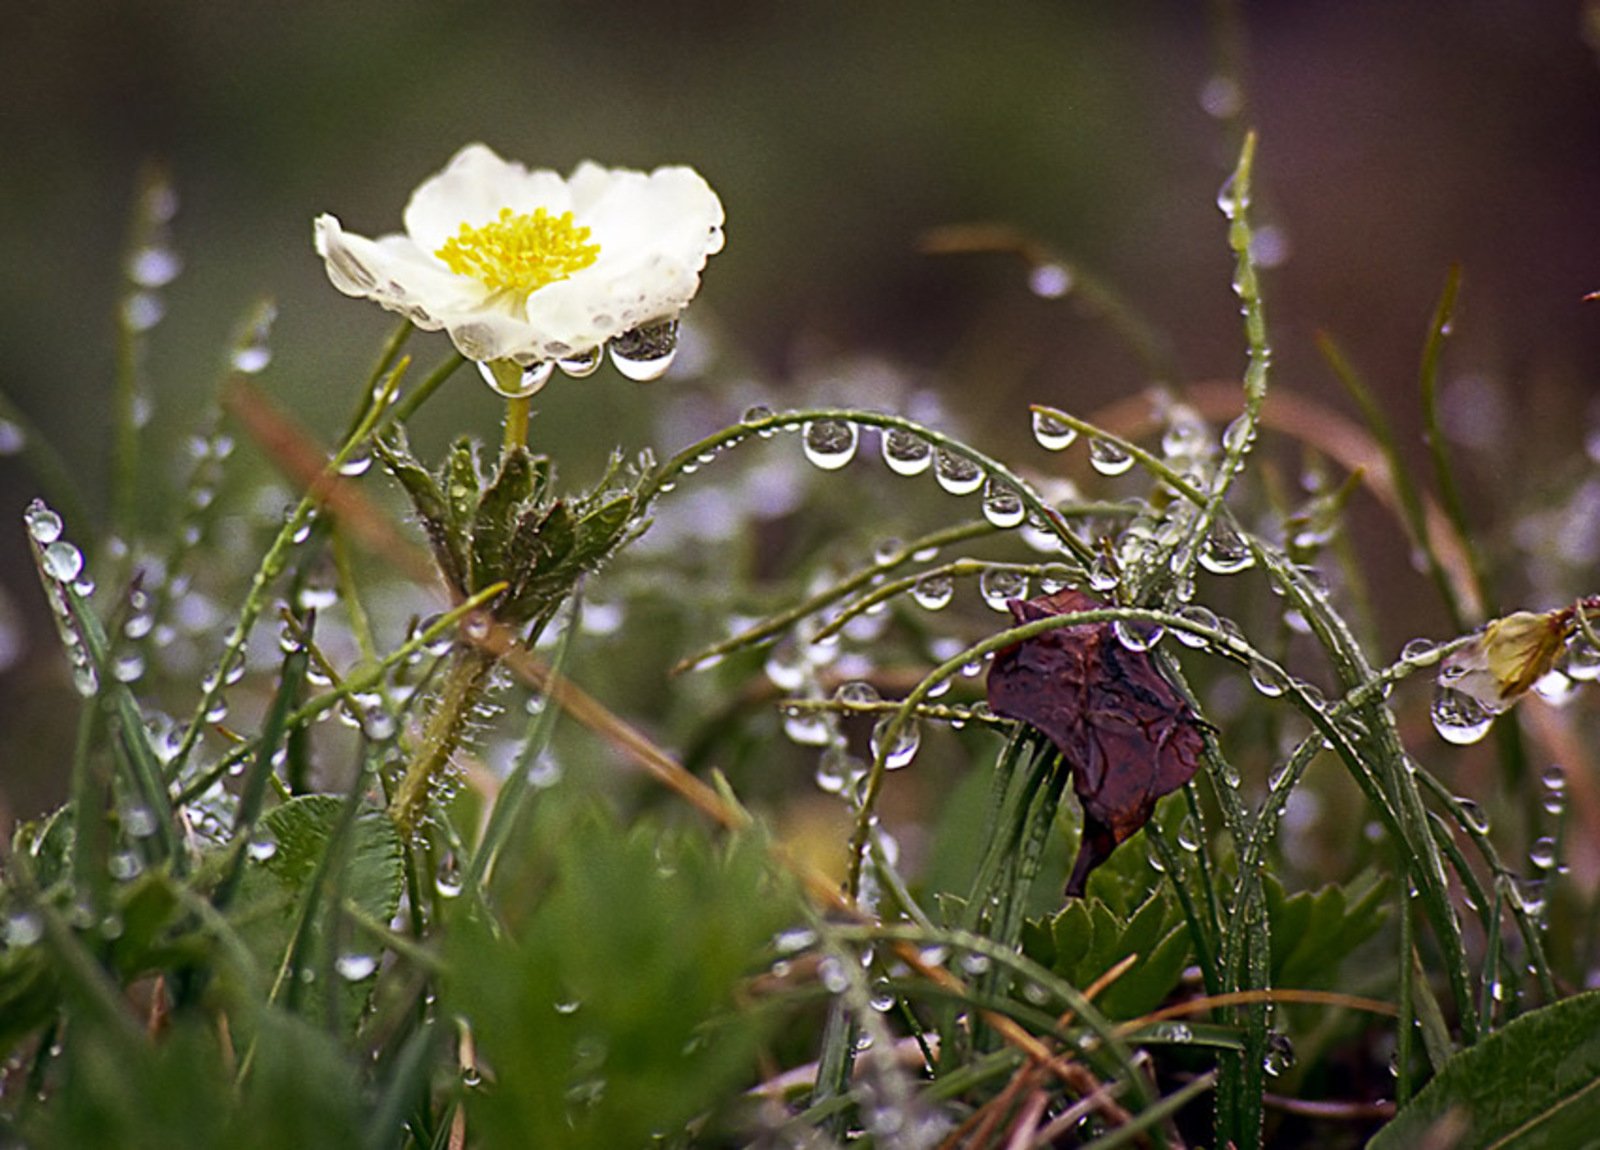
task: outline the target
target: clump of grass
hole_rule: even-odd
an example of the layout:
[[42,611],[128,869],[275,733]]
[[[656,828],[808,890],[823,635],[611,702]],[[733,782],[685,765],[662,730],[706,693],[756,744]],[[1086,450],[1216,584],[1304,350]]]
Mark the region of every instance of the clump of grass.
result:
[[[1327,337],[1323,349],[1368,419],[1355,440],[1373,465],[1294,502],[1256,461],[1267,435],[1299,441],[1327,474],[1348,462],[1301,407],[1269,404],[1272,349],[1250,213],[1255,139],[1221,194],[1247,361],[1230,393],[1160,389],[1142,426],[1113,427],[1041,404],[1027,414],[1042,449],[1088,453],[1091,495],[905,416],[857,407],[764,408],[667,458],[617,455],[589,491],[565,489],[554,462],[509,437],[495,449],[461,439],[438,462],[415,458],[403,431],[464,361],[453,355],[416,383],[403,327],[380,353],[338,444],[327,451],[244,380],[266,365],[269,309],[245,317],[216,412],[195,432],[173,537],[150,535],[125,497],[99,536],[47,454],[26,526],[81,700],[68,803],[16,831],[0,893],[0,1033],[8,1053],[4,1122],[31,1145],[664,1145],[891,1146],[1314,1144],[1330,1123],[1405,1131],[1494,1095],[1478,1126],[1558,1122],[1582,1081],[1484,1085],[1478,1052],[1515,1057],[1557,1041],[1587,1052],[1583,983],[1597,947],[1593,895],[1563,878],[1567,776],[1546,771],[1539,812],[1508,830],[1442,780],[1442,766],[1538,678],[1589,679],[1600,662],[1591,599],[1478,632],[1496,589],[1436,435],[1437,515],[1348,357]],[[793,793],[754,813],[726,772],[696,772],[579,686],[586,596],[596,583],[658,596],[675,560],[626,549],[722,455],[780,451],[791,432],[826,484],[874,439],[890,472],[977,504],[977,513],[922,531],[747,617],[682,661],[668,690],[689,697],[708,676],[730,703],[700,717],[698,759],[782,760],[780,728],[809,755],[841,829],[818,850],[776,832]],[[1203,768],[1064,905],[1057,893],[1077,820],[1059,747],[988,709],[977,680],[994,654],[1059,628],[1093,623],[1150,657],[1204,723]],[[1398,533],[1419,550],[1458,633],[1382,659],[1362,618],[1362,560],[1342,523],[1363,485],[1394,499]],[[242,431],[301,494],[282,521],[262,523],[228,482],[235,430]],[[124,486],[142,473],[134,370],[150,307],[125,307],[115,472]],[[1105,605],[1016,626],[948,607],[972,583],[985,610],[1072,585]],[[1418,674],[1457,694],[1468,665],[1504,689],[1464,724],[1461,698],[1432,711],[1447,742],[1412,724]],[[1431,427],[1455,275],[1427,334],[1419,391]],[[630,767],[672,796],[665,810],[622,816],[606,796]],[[1343,840],[1333,870],[1302,866],[1294,842],[1321,810]],[[1095,297],[1154,363],[1160,342],[1107,287]],[[371,497],[380,470],[411,500],[416,524],[398,526]],[[894,802],[922,773],[955,782],[916,816]],[[161,197],[145,192],[139,249],[159,251]],[[1500,738],[1505,780],[1528,785],[1517,738]],[[742,585],[716,589],[727,617],[764,597]],[[997,245],[1054,268],[1058,259],[1008,235]],[[491,745],[509,749],[497,772],[471,760]],[[1507,861],[1529,849],[1536,875]]]

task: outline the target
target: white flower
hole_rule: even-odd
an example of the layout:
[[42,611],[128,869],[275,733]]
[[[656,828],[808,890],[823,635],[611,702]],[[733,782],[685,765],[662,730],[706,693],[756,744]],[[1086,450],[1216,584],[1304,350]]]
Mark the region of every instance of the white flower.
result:
[[613,357],[636,378],[654,378],[669,361],[679,313],[695,295],[706,259],[722,248],[723,205],[704,179],[688,167],[662,167],[648,173],[581,163],[569,178],[503,160],[484,144],[470,144],[415,190],[404,213],[405,233],[371,239],[344,231],[338,218],[324,213],[315,222],[315,242],[334,287],[347,295],[369,298],[427,330],[445,329],[464,357],[477,361],[497,387],[526,394],[544,382],[556,360],[574,376],[594,370],[602,347],[612,341]]

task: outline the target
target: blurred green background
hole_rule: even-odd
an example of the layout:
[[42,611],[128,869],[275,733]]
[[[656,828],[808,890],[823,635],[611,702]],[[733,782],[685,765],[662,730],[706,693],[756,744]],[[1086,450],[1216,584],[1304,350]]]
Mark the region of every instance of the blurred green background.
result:
[[[1134,357],[1071,304],[1032,297],[1017,262],[997,256],[927,256],[917,242],[930,227],[978,220],[1012,223],[1114,284],[1169,338],[1185,381],[1236,377],[1244,358],[1216,189],[1232,166],[1243,125],[1260,129],[1257,211],[1281,242],[1267,286],[1279,386],[1349,409],[1311,340],[1319,328],[1340,336],[1410,442],[1417,442],[1416,365],[1428,317],[1452,260],[1464,264],[1466,289],[1445,378],[1450,427],[1469,457],[1469,489],[1487,521],[1513,522],[1583,491],[1599,454],[1600,305],[1581,298],[1600,287],[1600,81],[1594,8],[1571,0],[1384,0],[1228,5],[1152,0],[1100,5],[998,0],[986,3],[375,3],[99,3],[9,4],[0,41],[0,388],[60,450],[103,510],[120,256],[141,164],[165,163],[182,200],[172,236],[185,265],[147,355],[157,472],[214,396],[230,331],[255,298],[271,295],[280,310],[264,389],[314,429],[340,426],[391,317],[332,291],[310,246],[312,217],[327,210],[366,235],[395,230],[409,190],[472,139],[534,166],[694,164],[727,205],[727,250],[712,261],[693,320],[715,338],[715,372],[638,389],[611,376],[554,385],[540,398],[535,435],[585,472],[615,443],[672,450],[728,415],[706,398],[738,379],[740,403],[853,399],[828,366],[840,355],[881,357],[931,392],[972,441],[995,450],[1026,443],[1025,403],[1038,400],[1088,414],[1151,383]],[[76,707],[17,523],[37,485],[13,456],[0,474],[0,823],[57,799]],[[1509,585],[1518,599],[1597,590],[1563,583],[1600,560],[1600,490],[1551,528],[1569,548],[1561,566]],[[1372,556],[1385,614],[1406,632],[1440,634],[1441,618],[1398,546]],[[432,407],[425,448],[462,428],[492,435],[500,411],[488,391],[467,380]],[[1218,118],[1216,76],[1242,59],[1243,112]],[[1506,555],[1538,553],[1544,536],[1506,531]],[[425,366],[446,352],[442,336],[412,343]],[[89,546],[96,526],[68,523],[68,535]]]

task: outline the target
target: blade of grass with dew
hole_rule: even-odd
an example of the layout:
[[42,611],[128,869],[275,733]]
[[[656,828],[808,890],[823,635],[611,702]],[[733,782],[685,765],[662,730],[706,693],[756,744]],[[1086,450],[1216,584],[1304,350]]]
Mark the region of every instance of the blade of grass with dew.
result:
[[[319,492],[314,487],[304,495],[275,538],[253,576],[248,594],[236,620],[225,641],[218,668],[225,668],[241,657],[251,628],[266,605],[269,587],[286,566],[297,535],[306,525],[319,500]],[[334,476],[366,439],[387,407],[389,397],[400,384],[409,362],[402,359],[373,395],[365,415],[324,468],[323,476]],[[220,671],[205,690],[181,741],[169,764],[169,774],[175,778],[186,763],[203,730],[205,717],[222,693],[225,677]]]
[[[551,743],[560,706],[547,686],[542,707],[530,721],[516,762],[499,791],[482,838],[472,856],[464,876],[464,886],[480,897],[487,893],[500,852],[518,820],[533,789],[531,776],[538,759]],[[548,682],[553,683],[563,676],[575,635],[580,625],[582,604],[580,591],[571,598],[565,627],[550,661]]]
[[[116,309],[115,346],[115,371],[111,406],[112,440],[110,447],[111,498],[110,532],[123,540],[132,540],[138,533],[136,518],[144,486],[140,481],[140,432],[148,417],[138,409],[149,399],[142,393],[141,364],[144,359],[145,335],[154,324],[140,321],[134,303],[165,284],[178,269],[175,256],[166,248],[164,233],[176,201],[169,178],[161,166],[147,162],[141,171],[122,262],[129,271],[121,306]],[[172,261],[170,269],[162,269],[157,276],[161,283],[143,281],[138,270],[144,265],[143,255],[160,253]]]
[[[1469,1046],[1476,1038],[1475,1017],[1471,1010],[1469,964],[1458,921],[1450,900],[1444,863],[1430,832],[1416,773],[1400,741],[1394,717],[1376,694],[1368,694],[1354,714],[1365,730],[1357,741],[1363,774],[1373,767],[1400,820],[1396,828],[1413,862],[1412,873],[1425,911],[1442,952],[1453,995],[1461,1009],[1463,1036]],[[1329,656],[1346,692],[1364,689],[1377,677],[1343,620],[1324,595],[1277,552],[1252,535],[1247,539],[1258,560],[1284,591],[1286,602],[1298,609]]]
[[863,568],[783,611],[775,614],[723,641],[703,649],[683,659],[672,668],[673,673],[679,673],[783,633],[795,624],[864,587],[872,586],[875,580],[913,560],[914,556],[928,548],[936,548],[994,533],[998,530],[986,521],[937,530],[903,545],[891,554],[869,566]]
[[1027,511],[1048,528],[1079,561],[1088,564],[1095,556],[1092,548],[1067,528],[1060,514],[1028,483],[1005,464],[952,437],[905,418],[874,411],[849,408],[818,408],[778,413],[747,420],[705,438],[676,453],[640,487],[636,503],[639,515],[647,511],[651,502],[671,486],[686,467],[695,469],[702,454],[721,450],[746,440],[751,434],[799,427],[810,422],[833,421],[907,432],[920,438],[934,448],[977,465],[986,476],[1000,481],[1017,493]]
[[60,584],[60,591],[69,606],[70,615],[98,677],[97,700],[104,700],[114,720],[117,747],[121,748],[129,774],[129,782],[155,823],[152,838],[160,859],[165,860],[178,875],[187,871],[187,859],[177,838],[174,809],[159,759],[150,743],[149,732],[138,704],[128,686],[115,678],[107,637],[97,617],[77,590],[70,584]]
[[265,800],[268,781],[274,770],[273,760],[285,736],[289,711],[296,701],[303,686],[309,664],[309,654],[302,644],[286,655],[282,661],[279,683],[258,741],[255,758],[243,780],[231,834],[234,850],[229,866],[213,895],[212,902],[217,911],[225,911],[235,892],[248,858],[248,848]]

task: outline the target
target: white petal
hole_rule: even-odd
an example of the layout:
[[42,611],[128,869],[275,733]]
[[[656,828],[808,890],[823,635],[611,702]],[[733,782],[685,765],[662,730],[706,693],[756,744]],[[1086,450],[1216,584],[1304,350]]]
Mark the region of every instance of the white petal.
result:
[[565,183],[557,173],[547,170],[528,171],[522,164],[504,160],[483,144],[471,144],[459,151],[444,170],[426,180],[413,194],[404,214],[405,229],[421,249],[431,254],[459,232],[462,223],[476,228],[497,218],[501,210],[508,207],[517,213],[530,213],[540,206],[557,215],[568,209],[569,199]]

